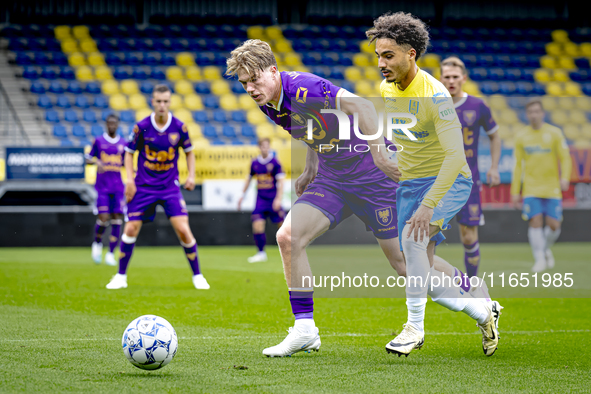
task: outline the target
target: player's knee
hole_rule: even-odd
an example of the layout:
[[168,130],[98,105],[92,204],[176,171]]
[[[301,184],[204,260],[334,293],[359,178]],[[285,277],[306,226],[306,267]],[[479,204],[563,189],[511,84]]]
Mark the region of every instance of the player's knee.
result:
[[136,237],[139,233],[140,228],[140,224],[132,222],[128,222],[125,226],[124,233],[126,235],[129,237]]
[[463,231],[463,243],[466,244],[472,244],[478,241],[478,236],[476,230],[475,232],[475,227],[466,227],[465,231]]
[[548,225],[552,231],[556,231],[561,229],[561,223],[559,222],[549,222]]
[[420,233],[416,242],[414,239],[414,230],[410,234],[410,224],[406,224],[403,229],[402,233],[400,234],[402,247],[405,253],[409,253],[413,250],[426,250],[429,243],[429,238],[428,234],[424,234],[422,242],[420,239]]
[[292,239],[290,231],[285,227],[282,227],[277,231],[276,236],[277,241],[278,245],[281,250],[288,250],[292,247],[291,246]]
[[404,259],[398,259],[396,258],[392,260],[391,259],[390,263],[400,277],[401,276],[406,277],[406,265]]

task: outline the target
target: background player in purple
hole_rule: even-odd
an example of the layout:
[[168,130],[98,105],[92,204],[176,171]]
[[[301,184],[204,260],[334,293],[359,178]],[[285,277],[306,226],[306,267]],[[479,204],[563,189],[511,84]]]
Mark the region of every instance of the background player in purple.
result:
[[[169,112],[171,92],[167,85],[156,85],[153,90],[152,101],[154,112],[135,126],[129,143],[126,148],[125,161],[128,181],[126,185],[125,194],[128,204],[128,218],[122,239],[118,272],[107,286],[108,289],[127,288],[127,268],[139,233],[143,222],[152,222],[155,216],[157,204],[162,206],[180,240],[193,273],[193,284],[198,289],[209,289],[209,285],[200,271],[196,241],[189,226],[187,208],[180,189],[178,166],[178,150],[182,148],[186,152],[187,165],[189,174],[184,186],[188,190],[193,190],[195,186],[195,158],[186,126]],[[139,152],[137,173],[134,179],[133,168],[133,155],[136,150]]]
[[[277,238],[289,291],[289,296],[295,323],[288,335],[280,344],[263,350],[263,354],[269,357],[284,357],[300,351],[318,350],[321,343],[313,317],[313,287],[304,287],[303,277],[313,277],[305,248],[315,239],[353,214],[359,217],[373,233],[392,267],[402,276],[406,276],[406,267],[398,239],[396,196],[398,185],[395,181],[400,175],[397,164],[388,157],[393,153],[388,150],[383,136],[375,137],[379,122],[375,107],[369,100],[363,99],[313,74],[298,72],[279,72],[273,52],[268,44],[259,40],[248,40],[233,51],[227,62],[227,75],[236,75],[246,91],[268,117],[289,132],[294,139],[301,140],[308,144],[305,170],[294,184],[298,199],[286,217],[284,225],[278,231]],[[474,293],[461,291],[455,286],[430,286],[429,294],[435,302],[455,312],[456,298],[470,298],[473,302]],[[371,143],[352,132],[349,139],[340,139],[337,116],[327,114],[322,117],[321,110],[341,111],[343,115],[359,114],[358,124],[361,131]],[[442,259],[437,270],[454,278],[454,268]],[[312,138],[308,140],[306,118],[315,120]]]
[[95,237],[92,247],[92,257],[96,264],[100,264],[102,260],[102,238],[107,226],[111,224],[111,232],[109,240],[109,251],[105,257],[105,264],[115,267],[116,263],[114,251],[119,241],[121,227],[125,210],[124,186],[121,177],[121,169],[123,165],[125,142],[117,133],[119,118],[111,113],[106,120],[107,132],[95,139],[90,152],[87,156],[87,163],[97,165],[97,172],[95,188],[98,193],[95,212],[98,216],[95,227]]
[[484,225],[484,217],[481,206],[480,193],[482,185],[478,168],[478,145],[481,127],[490,138],[491,167],[487,173],[487,183],[492,187],[500,185],[500,178],[498,167],[501,151],[501,140],[497,131],[498,127],[492,116],[490,109],[482,99],[469,95],[462,90],[467,78],[467,72],[464,64],[458,57],[451,57],[444,60],[441,64],[441,80],[452,96],[455,108],[462,126],[464,146],[467,161],[472,173],[473,185],[470,196],[466,204],[460,211],[456,217],[459,224],[461,241],[464,247],[466,272],[470,277],[477,275],[480,258],[478,231],[478,226]]
[[[253,235],[258,251],[254,256],[247,259],[249,263],[263,262],[267,261],[267,255],[264,249],[266,244],[266,236],[265,232],[266,218],[269,217],[272,223],[277,224],[279,228],[283,222],[285,217],[285,213],[281,207],[281,203],[283,192],[283,180],[285,175],[277,158],[274,153],[270,151],[270,141],[267,137],[258,141],[261,154],[251,162],[251,169],[243,190],[243,197],[246,192],[253,177],[256,177],[257,183],[257,198],[255,208],[251,216]],[[242,196],[238,202],[238,210],[240,210],[243,199]]]

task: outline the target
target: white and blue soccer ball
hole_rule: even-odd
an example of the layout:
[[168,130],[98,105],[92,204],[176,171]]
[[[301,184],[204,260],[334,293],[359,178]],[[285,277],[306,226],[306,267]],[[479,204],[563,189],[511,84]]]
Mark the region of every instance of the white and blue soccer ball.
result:
[[173,358],[177,352],[178,342],[177,334],[171,324],[163,318],[153,315],[144,315],[133,320],[128,326],[124,332],[122,340],[122,345],[123,351],[127,359],[135,366],[141,369],[148,370],[153,370],[161,368],[168,364]]

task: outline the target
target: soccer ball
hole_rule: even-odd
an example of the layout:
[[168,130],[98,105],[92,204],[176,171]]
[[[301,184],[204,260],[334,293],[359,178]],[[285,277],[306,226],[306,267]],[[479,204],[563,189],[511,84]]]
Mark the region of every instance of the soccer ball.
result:
[[128,326],[124,332],[122,340],[122,345],[123,351],[127,359],[135,366],[141,369],[149,370],[153,370],[161,368],[169,363],[175,355],[178,347],[178,339],[175,331],[168,321],[160,317],[153,315],[144,315],[133,320]]

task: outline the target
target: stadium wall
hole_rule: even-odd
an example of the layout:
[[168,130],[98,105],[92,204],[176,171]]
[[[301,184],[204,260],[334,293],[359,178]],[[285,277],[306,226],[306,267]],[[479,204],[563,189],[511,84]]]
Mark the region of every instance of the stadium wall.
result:
[[[1,212],[0,217],[0,247],[75,246],[88,246],[92,243],[95,218],[91,212],[22,212]],[[190,214],[190,224],[199,245],[252,245],[250,214],[246,212],[209,212],[199,211]],[[486,225],[480,228],[480,238],[484,243],[509,242],[527,242],[527,223],[521,219],[519,212],[512,210],[485,211]],[[328,232],[314,242],[317,244],[372,244],[376,242],[371,232],[365,231],[365,227],[359,219],[353,217],[346,220],[336,229]],[[570,209],[564,211],[564,224],[560,239],[572,242],[591,242],[591,232],[585,230],[585,224],[591,222],[591,210]],[[138,239],[138,245],[150,245],[154,246],[177,245],[178,241],[164,213],[158,212],[154,224],[148,224],[144,226]],[[453,221],[451,230],[446,232],[447,243],[459,243],[457,224]],[[275,244],[274,227],[270,223],[267,227],[267,238],[270,244]]]

